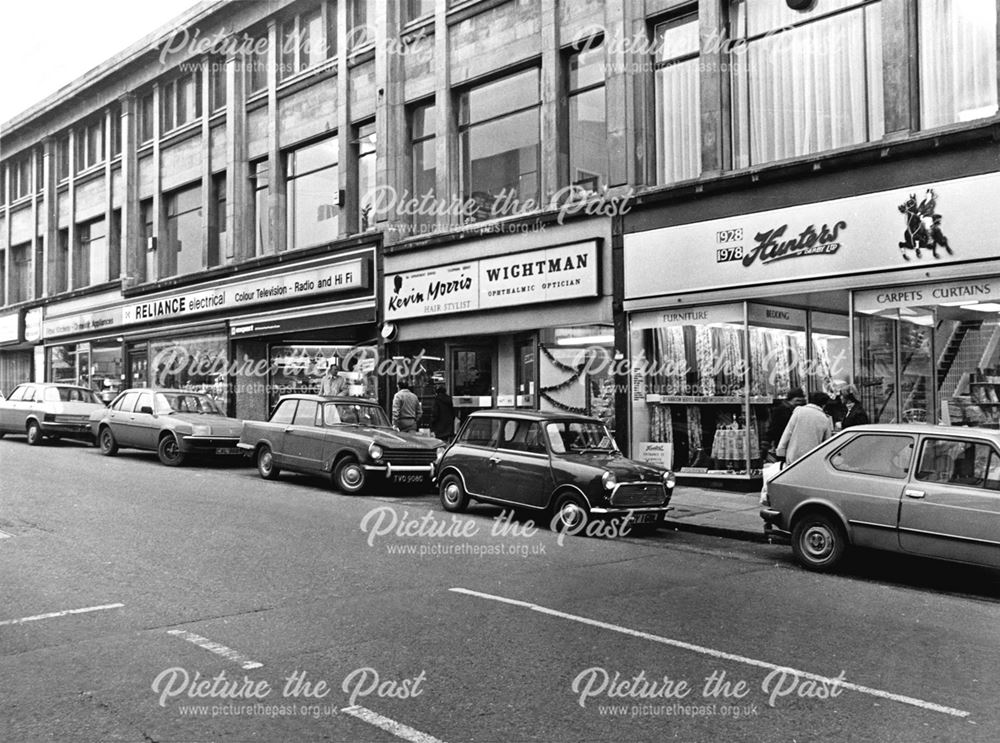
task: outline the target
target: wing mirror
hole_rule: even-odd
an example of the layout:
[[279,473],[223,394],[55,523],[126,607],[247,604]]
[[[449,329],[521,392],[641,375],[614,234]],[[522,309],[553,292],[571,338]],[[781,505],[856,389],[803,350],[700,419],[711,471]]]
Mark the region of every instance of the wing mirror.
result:
[[141,406],[139,410],[140,415],[141,414],[148,414],[152,415],[153,413],[153,408],[150,406]]

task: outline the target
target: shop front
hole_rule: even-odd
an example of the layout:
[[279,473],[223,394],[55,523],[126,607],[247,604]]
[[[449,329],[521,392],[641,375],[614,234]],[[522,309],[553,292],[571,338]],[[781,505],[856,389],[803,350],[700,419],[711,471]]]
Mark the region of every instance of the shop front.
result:
[[614,342],[610,282],[609,220],[580,222],[513,236],[470,239],[386,255],[383,303],[384,329],[395,336],[387,348],[393,380],[406,379],[423,403],[424,417],[419,426],[427,428],[435,390],[442,386],[451,397],[457,412],[456,427],[471,411],[496,407],[562,411],[598,416],[614,426],[613,379],[609,371]]
[[[793,388],[835,396],[848,383],[858,387],[863,408],[872,422],[918,421],[972,424],[1000,419],[1000,403],[991,409],[992,378],[1000,382],[997,277],[1000,271],[996,241],[1000,220],[996,214],[967,209],[967,205],[1000,197],[1000,175],[985,174],[776,209],[630,232],[628,215],[624,240],[624,299],[630,387],[627,404],[631,452],[636,458],[671,466],[682,476],[723,480],[759,478],[764,460],[777,443],[768,439],[769,411]],[[732,196],[715,204],[721,213],[730,210],[735,202]],[[636,218],[636,226],[650,224],[649,214]],[[827,410],[836,421],[839,411],[833,405]]]
[[238,418],[265,418],[278,395],[290,391],[320,391],[324,377],[335,377],[352,347],[370,344],[375,334],[375,302],[372,285],[374,250],[368,249],[297,263],[294,267],[248,272],[237,280],[231,278],[124,300],[119,297],[105,305],[81,311],[72,304],[49,306],[43,325],[46,379],[87,385],[108,401],[125,387],[148,386],[208,393]]
[[33,380],[34,358],[33,354],[34,344],[37,339],[37,332],[33,336],[32,327],[37,331],[37,323],[38,310],[26,310],[22,309],[0,314],[0,394],[7,395],[19,383]]

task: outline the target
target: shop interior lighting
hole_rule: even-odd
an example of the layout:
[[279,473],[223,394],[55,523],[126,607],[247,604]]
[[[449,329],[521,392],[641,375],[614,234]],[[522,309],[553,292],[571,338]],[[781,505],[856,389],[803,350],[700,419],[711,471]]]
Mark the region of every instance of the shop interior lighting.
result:
[[961,305],[962,309],[970,310],[980,312],[1000,312],[1000,303],[987,302],[987,303]]
[[609,333],[604,335],[595,335],[560,338],[556,339],[556,346],[575,346],[598,345],[609,345],[614,343],[614,336]]
[[918,325],[925,326],[934,326],[934,319],[933,315],[927,315],[922,315],[910,317],[906,318],[908,321]]

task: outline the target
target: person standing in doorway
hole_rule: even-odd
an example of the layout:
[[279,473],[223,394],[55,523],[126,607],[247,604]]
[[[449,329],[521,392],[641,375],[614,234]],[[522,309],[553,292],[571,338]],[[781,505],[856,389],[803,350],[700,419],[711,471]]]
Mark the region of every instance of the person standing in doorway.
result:
[[446,442],[450,442],[454,435],[454,424],[455,414],[453,402],[444,385],[438,385],[431,413],[431,430],[434,436]]
[[825,412],[823,407],[829,403],[829,396],[823,392],[814,392],[809,395],[809,403],[794,410],[782,435],[776,452],[779,457],[784,457],[787,464],[791,464],[812,449],[833,435],[833,426],[830,418]]
[[845,413],[842,423],[842,428],[847,428],[851,426],[868,424],[870,422],[867,414],[861,405],[859,399],[859,395],[857,387],[852,384],[848,384],[841,389],[839,394]]
[[411,391],[409,383],[405,380],[400,380],[398,384],[399,389],[393,398],[391,418],[392,424],[397,430],[405,432],[416,432],[418,428],[418,423],[422,415],[422,404],[415,394]]

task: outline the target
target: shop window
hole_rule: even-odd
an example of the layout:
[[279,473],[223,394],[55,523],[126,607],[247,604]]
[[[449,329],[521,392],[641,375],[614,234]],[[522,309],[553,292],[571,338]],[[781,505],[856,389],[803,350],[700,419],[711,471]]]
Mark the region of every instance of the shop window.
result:
[[160,95],[161,131],[169,132],[201,117],[202,113],[201,102],[202,78],[201,69],[199,68],[192,72],[184,74],[161,85]]
[[202,209],[202,190],[199,185],[165,195],[166,211],[166,244],[160,252],[158,278],[194,273],[202,270],[205,266],[205,260],[202,229],[203,220]]
[[90,387],[100,400],[106,404],[113,400],[121,389],[123,368],[122,361],[122,351],[120,343],[111,342],[99,343],[95,342],[91,345],[88,372],[88,379]]
[[422,405],[423,415],[418,424],[418,428],[428,428],[430,424],[437,386],[443,386],[447,389],[445,369],[445,343],[432,341],[428,342],[404,343],[399,346],[399,355],[394,358],[393,376],[398,379],[405,379],[409,382],[411,391],[417,396]]
[[358,207],[357,224],[360,232],[365,232],[374,228],[376,216],[373,210],[375,206],[374,202],[376,183],[377,151],[377,143],[375,121],[357,127],[357,136],[353,143],[356,149]]
[[532,339],[520,341],[516,344],[516,355],[515,406],[519,408],[534,408],[536,404],[536,369],[537,371],[535,344]]
[[570,53],[567,60],[567,73],[569,173],[569,183],[592,192],[607,185],[608,171],[608,143],[606,117],[604,45],[601,39],[584,42],[586,48]]
[[831,0],[810,11],[793,11],[783,2],[764,3],[735,0],[730,5],[732,34],[742,53],[732,55],[733,69],[734,160],[737,168],[825,151],[880,139],[884,131],[881,42],[881,3],[856,0]]
[[209,91],[211,111],[214,112],[225,109],[227,96],[227,65],[224,57],[215,57],[207,60],[206,63],[209,68]]
[[80,172],[103,162],[104,158],[105,116],[100,117],[82,125],[77,129],[75,138],[76,150],[76,171]]
[[9,303],[13,304],[32,299],[33,279],[31,269],[32,265],[31,256],[31,243],[24,244],[11,247],[11,258],[10,289]]
[[226,409],[228,386],[228,341],[225,333],[151,341],[149,350],[151,381],[152,385],[160,388],[181,390],[204,393],[210,396],[222,410]]
[[279,67],[279,79],[284,79],[323,62],[327,57],[325,33],[322,10],[318,7],[296,15],[281,24],[280,31],[280,39],[281,61]]
[[340,207],[338,203],[339,184],[338,171],[338,138],[334,136],[299,148],[286,153],[287,221],[287,245],[289,249],[309,247],[335,240],[339,233]]
[[918,32],[921,120],[923,129],[992,116],[998,112],[997,50],[997,0],[918,0]]
[[539,97],[539,69],[533,68],[468,90],[459,96],[459,139],[463,201],[474,201],[477,206],[475,213],[465,215],[469,222],[536,209],[539,201],[540,140]]
[[413,107],[410,116],[411,189],[413,199],[419,204],[425,204],[429,206],[415,208],[412,216],[414,232],[430,231],[435,223],[435,216],[433,206],[436,190],[436,108],[433,102]]
[[75,384],[89,387],[90,347],[87,343],[50,346],[46,348],[46,380],[50,382]]
[[374,369],[375,363],[363,363],[373,361],[377,355],[375,347],[344,345],[277,345],[270,348],[269,408],[273,406],[282,395],[297,393],[311,393],[332,396],[345,396],[371,399],[377,397],[378,383]]
[[697,15],[693,14],[658,24],[654,30],[657,54],[655,61],[655,103],[657,183],[666,184],[697,177],[701,171],[701,136],[699,46],[699,29]]
[[259,256],[269,252],[270,241],[268,199],[269,179],[268,160],[255,161],[251,166],[251,180],[254,196],[253,206],[254,210],[254,235],[255,255]]
[[138,126],[139,142],[144,143],[150,141],[154,138],[154,104],[153,93],[151,92],[144,95],[139,99],[138,106]]
[[73,269],[74,279],[73,284],[74,288],[86,287],[107,282],[110,276],[109,267],[109,245],[107,223],[106,219],[101,218],[77,226],[77,243]]

